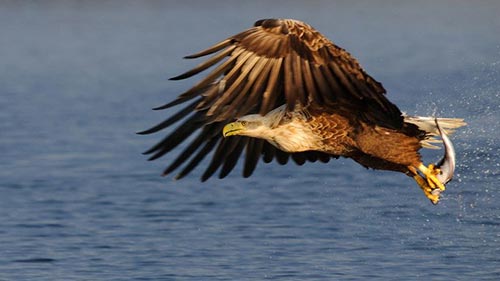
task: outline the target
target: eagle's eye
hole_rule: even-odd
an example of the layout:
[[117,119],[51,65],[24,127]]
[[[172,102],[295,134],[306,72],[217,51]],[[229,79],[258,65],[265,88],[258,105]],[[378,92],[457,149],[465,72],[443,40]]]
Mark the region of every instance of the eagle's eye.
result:
[[248,123],[248,121],[240,121],[240,123],[244,126],[246,126]]

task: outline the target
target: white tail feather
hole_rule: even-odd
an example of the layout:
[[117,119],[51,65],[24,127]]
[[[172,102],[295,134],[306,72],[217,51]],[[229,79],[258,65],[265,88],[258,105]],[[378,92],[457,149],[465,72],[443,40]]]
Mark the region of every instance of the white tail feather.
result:
[[437,149],[441,148],[432,143],[442,143],[442,140],[438,139],[440,133],[436,125],[436,118],[439,125],[444,132],[448,135],[452,134],[457,128],[467,125],[466,124],[463,119],[457,118],[437,118],[433,117],[411,116],[404,116],[404,121],[408,123],[415,124],[421,130],[427,132],[427,138],[421,141],[422,147],[433,149]]

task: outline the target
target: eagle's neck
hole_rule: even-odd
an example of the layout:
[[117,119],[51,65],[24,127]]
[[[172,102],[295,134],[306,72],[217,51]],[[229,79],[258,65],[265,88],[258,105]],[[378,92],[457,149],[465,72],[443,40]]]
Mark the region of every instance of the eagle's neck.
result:
[[303,122],[299,120],[292,120],[284,124],[280,125],[273,129],[268,130],[262,137],[278,148],[286,152],[300,152],[309,150],[313,150],[319,146],[317,144],[319,140],[317,136],[315,136],[309,126]]

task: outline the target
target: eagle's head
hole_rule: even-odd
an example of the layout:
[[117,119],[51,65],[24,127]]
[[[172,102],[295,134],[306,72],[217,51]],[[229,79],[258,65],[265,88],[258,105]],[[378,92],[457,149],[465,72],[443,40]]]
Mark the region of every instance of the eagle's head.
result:
[[318,148],[318,137],[313,134],[310,128],[304,121],[303,114],[301,111],[287,112],[285,106],[280,106],[263,116],[256,114],[246,115],[224,126],[223,131],[223,136],[226,137],[238,135],[264,139],[278,148],[286,152],[296,152],[308,150],[314,150]]
[[265,138],[279,123],[281,119],[281,115],[277,114],[270,114],[271,112],[263,116],[258,114],[254,114],[246,115],[238,119],[234,122],[228,123],[223,129],[223,136],[226,137],[231,136],[238,135],[261,138]]
[[246,115],[242,117],[237,119],[235,122],[229,123],[223,128],[223,136],[226,137],[236,135],[242,135],[252,137],[262,138],[266,139],[270,134],[270,132],[282,123],[286,111],[285,108],[285,104],[279,107],[272,110],[263,116],[259,114],[254,114]]

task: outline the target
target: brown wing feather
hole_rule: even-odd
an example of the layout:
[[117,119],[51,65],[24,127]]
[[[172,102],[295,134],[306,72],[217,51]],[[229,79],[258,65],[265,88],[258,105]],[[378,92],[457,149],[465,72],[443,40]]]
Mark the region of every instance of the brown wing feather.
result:
[[[251,140],[246,137],[233,137],[222,140],[221,127],[235,119],[251,113],[265,114],[271,110],[286,103],[289,110],[294,109],[296,103],[325,110],[339,110],[355,114],[365,121],[396,129],[401,127],[403,123],[399,109],[386,99],[383,86],[366,74],[355,59],[343,49],[338,47],[307,24],[293,20],[267,19],[257,21],[253,27],[218,43],[207,49],[185,58],[196,58],[213,54],[211,58],[192,69],[171,79],[176,80],[188,78],[214,66],[213,70],[203,79],[176,99],[155,109],[168,108],[196,98],[198,99],[170,118],[156,126],[141,133],[146,134],[156,132],[182,120],[182,124],[162,141],[144,153],[153,155],[150,159],[155,159],[169,152],[187,139],[196,131],[200,132],[166,170],[165,174],[172,172],[184,163],[186,164],[177,177],[183,177],[196,167],[205,156],[215,150],[211,161],[201,179],[206,180],[220,168],[220,177],[225,177],[234,167],[243,152],[247,153],[243,172],[245,177],[251,175],[260,157],[266,162],[270,162],[274,158],[281,164],[287,163],[290,155],[275,148],[264,140]],[[294,153],[291,158],[300,165],[307,161],[320,161],[325,162],[336,156],[318,152]]]

